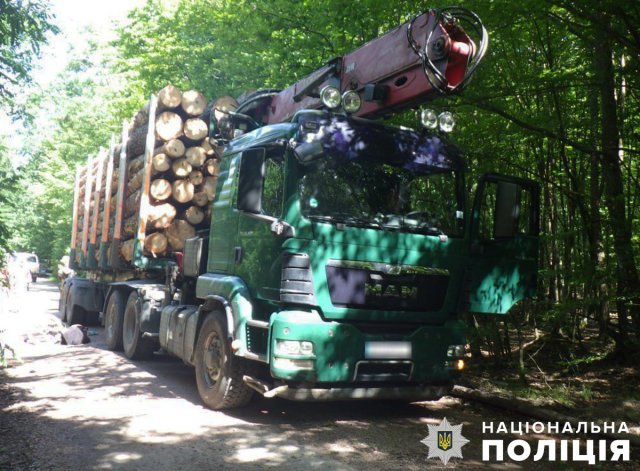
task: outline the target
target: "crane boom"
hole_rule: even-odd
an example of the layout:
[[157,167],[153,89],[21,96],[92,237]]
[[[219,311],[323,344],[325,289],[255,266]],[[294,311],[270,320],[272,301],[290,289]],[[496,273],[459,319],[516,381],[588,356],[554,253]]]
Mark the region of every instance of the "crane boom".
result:
[[[249,116],[262,125],[289,121],[298,110],[321,108],[320,91],[328,84],[339,89],[341,93],[350,90],[356,91],[362,99],[362,107],[353,115],[370,118],[387,115],[413,107],[439,96],[460,92],[465,87],[485,53],[488,39],[486,31],[480,20],[474,13],[462,8],[450,8],[441,10],[431,10],[420,15],[351,52],[335,59],[282,91],[270,90],[254,94],[241,103],[237,111]],[[462,27],[461,22],[469,23],[478,37],[477,45]]]

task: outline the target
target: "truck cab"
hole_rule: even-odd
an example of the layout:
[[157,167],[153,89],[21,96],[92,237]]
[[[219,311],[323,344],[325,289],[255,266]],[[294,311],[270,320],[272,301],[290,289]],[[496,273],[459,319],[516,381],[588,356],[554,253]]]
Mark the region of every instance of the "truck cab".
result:
[[[480,179],[473,202],[468,196],[463,155],[444,135],[396,128],[357,118],[320,111],[302,111],[289,123],[265,126],[230,142],[223,157],[208,243],[194,292],[201,307],[186,314],[184,333],[195,332],[208,312],[219,312],[221,333],[192,342],[194,347],[173,352],[195,364],[201,397],[221,386],[220,376],[227,354],[240,358],[233,366],[237,381],[266,395],[301,400],[370,398],[431,399],[443,396],[464,367],[466,357],[463,313],[469,311],[504,314],[517,302],[535,292],[537,262],[538,190],[534,182],[489,174]],[[261,373],[250,374],[246,362],[262,364]],[[215,408],[228,404],[217,395],[207,404]],[[184,260],[197,258],[188,244]],[[160,332],[160,344],[170,331]]]

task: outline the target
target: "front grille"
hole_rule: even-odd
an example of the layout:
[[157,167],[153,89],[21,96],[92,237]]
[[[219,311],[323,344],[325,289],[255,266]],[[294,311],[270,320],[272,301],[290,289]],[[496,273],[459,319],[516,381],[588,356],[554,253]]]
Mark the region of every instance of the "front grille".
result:
[[437,311],[442,308],[446,296],[449,280],[449,273],[414,273],[392,274],[380,270],[363,268],[349,268],[335,264],[327,264],[326,273],[331,300],[333,306],[377,310],[430,311]]
[[363,361],[356,364],[355,381],[409,381],[412,373],[413,363],[409,361]]

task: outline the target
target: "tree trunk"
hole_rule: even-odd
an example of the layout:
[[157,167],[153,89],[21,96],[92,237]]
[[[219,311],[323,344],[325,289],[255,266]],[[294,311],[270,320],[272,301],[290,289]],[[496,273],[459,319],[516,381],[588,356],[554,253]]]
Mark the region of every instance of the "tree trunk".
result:
[[177,158],[183,156],[185,151],[185,145],[181,140],[177,139],[172,139],[162,144],[164,145],[159,148],[159,152],[167,155],[172,158]]
[[207,193],[203,190],[195,193],[192,202],[196,205],[200,207],[204,207],[205,206],[209,203],[209,199]]
[[134,246],[135,241],[134,239],[130,239],[125,241],[120,244],[120,254],[122,255],[123,259],[127,261],[127,262],[131,262],[133,258]]
[[177,212],[175,207],[169,203],[165,203],[163,204],[150,206],[147,221],[148,227],[155,229],[163,229],[169,227],[175,218]]
[[203,183],[204,179],[204,176],[201,170],[193,170],[189,175],[189,180],[194,186],[198,186]]
[[128,179],[127,186],[128,194],[132,194],[140,188],[144,179],[144,169],[140,169],[136,174],[130,176],[129,181]]
[[159,108],[165,109],[170,108],[175,108],[179,106],[183,98],[183,94],[181,92],[178,88],[174,86],[169,84],[159,91],[157,95],[158,99],[158,104]]
[[138,214],[135,214],[124,220],[122,227],[122,235],[125,237],[132,237],[136,234],[138,225],[138,221],[139,219]]
[[171,161],[169,155],[162,153],[160,153],[153,156],[152,164],[155,171],[159,173],[167,171],[171,166]]
[[183,250],[185,240],[189,238],[194,237],[196,232],[193,226],[186,221],[179,219],[177,219],[164,231],[170,246],[173,251],[179,251]]
[[124,214],[126,218],[138,212],[140,207],[141,191],[136,191],[136,192],[128,196],[125,203],[125,207]]
[[[148,122],[146,124],[133,130],[129,136],[127,144],[127,156],[137,156],[145,153],[146,147],[146,143],[148,127]],[[154,143],[154,148],[163,144],[159,141],[157,139]]]
[[213,201],[214,198],[216,193],[217,179],[217,177],[209,176],[211,177],[206,177],[204,182],[203,185],[203,189],[206,193],[209,200],[209,201]]
[[204,139],[200,145],[205,151],[208,158],[211,157],[215,157],[216,155],[216,150],[212,146],[209,141],[209,139]]
[[208,127],[207,123],[203,120],[199,118],[190,118],[185,121],[183,129],[184,135],[188,140],[194,141],[201,141],[207,136],[208,132]]
[[[631,237],[631,228],[625,212],[626,201],[621,167],[618,152],[619,133],[617,115],[617,106],[615,94],[615,78],[612,60],[612,49],[606,26],[610,27],[610,19],[605,17],[598,19],[607,25],[594,24],[595,36],[595,72],[600,89],[601,104],[602,150],[602,165],[605,200],[608,208],[617,262],[616,271],[618,300],[617,305],[620,333],[620,341],[618,345],[623,351],[627,341],[629,306],[640,304],[638,297],[640,286]],[[631,311],[636,336],[640,339],[640,316],[636,308]]]
[[168,245],[167,237],[163,233],[157,232],[146,236],[145,238],[144,245],[145,250],[153,255],[153,256],[162,255],[166,252]]
[[196,226],[201,223],[204,219],[205,215],[203,211],[196,206],[190,206],[184,213],[184,219],[188,221],[192,225]]
[[191,173],[192,169],[192,165],[188,162],[186,158],[179,158],[174,161],[172,165],[172,171],[175,176],[179,178],[185,178]]
[[174,199],[178,202],[182,203],[186,203],[192,200],[194,195],[194,185],[186,179],[181,179],[173,182],[172,187],[172,194]]
[[204,164],[204,169],[207,174],[211,176],[216,176],[216,178],[219,174],[219,160],[215,159],[208,159]]
[[201,167],[205,162],[207,155],[205,149],[199,146],[195,146],[187,149],[185,153],[185,157],[190,164],[195,167]]
[[166,111],[161,113],[156,120],[155,126],[156,134],[161,140],[167,141],[179,137],[182,133],[183,122],[181,117],[177,114],[173,112]]
[[127,165],[127,170],[129,177],[130,177],[140,171],[144,166],[144,154],[141,154],[132,158]]
[[168,180],[164,179],[156,179],[151,183],[150,188],[150,196],[157,201],[162,201],[167,200],[171,196],[172,192],[172,188],[171,184]]
[[197,116],[201,115],[204,111],[207,104],[205,97],[199,92],[195,90],[188,90],[183,93],[181,102],[182,108],[187,114],[193,116]]

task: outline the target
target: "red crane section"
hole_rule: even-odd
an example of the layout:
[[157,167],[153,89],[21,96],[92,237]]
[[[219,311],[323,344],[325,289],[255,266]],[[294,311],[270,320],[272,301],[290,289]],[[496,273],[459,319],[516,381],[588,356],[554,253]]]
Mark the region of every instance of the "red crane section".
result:
[[[474,13],[461,8],[428,11],[343,56],[332,60],[326,65],[282,91],[270,91],[258,92],[241,103],[237,111],[250,116],[261,124],[271,124],[289,121],[299,109],[321,109],[320,91],[328,84],[337,88],[342,93],[352,89],[360,95],[362,106],[354,115],[369,118],[386,115],[413,107],[439,96],[459,92],[465,87],[485,53],[488,39],[486,31],[480,20]],[[470,25],[477,38],[477,45],[460,24]]]

